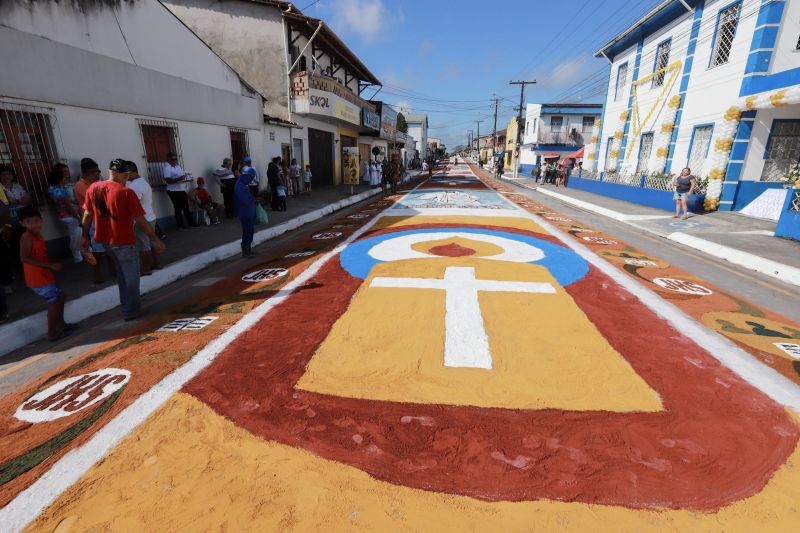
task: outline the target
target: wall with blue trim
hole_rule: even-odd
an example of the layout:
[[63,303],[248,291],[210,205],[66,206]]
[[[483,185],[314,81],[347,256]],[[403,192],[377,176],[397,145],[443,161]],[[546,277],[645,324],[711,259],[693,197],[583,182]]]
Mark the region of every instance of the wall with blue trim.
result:
[[783,187],[782,183],[778,182],[744,181],[740,181],[736,193],[734,200],[733,209],[737,211],[745,207],[768,189],[782,188]]
[[672,192],[655,190],[632,186],[603,182],[596,180],[573,177],[569,177],[569,187],[617,199],[668,211],[672,211],[675,207],[675,203]]
[[800,194],[799,190],[790,190],[786,198],[781,215],[775,230],[775,236],[792,239],[800,241],[800,211],[790,211],[789,208],[795,194]]

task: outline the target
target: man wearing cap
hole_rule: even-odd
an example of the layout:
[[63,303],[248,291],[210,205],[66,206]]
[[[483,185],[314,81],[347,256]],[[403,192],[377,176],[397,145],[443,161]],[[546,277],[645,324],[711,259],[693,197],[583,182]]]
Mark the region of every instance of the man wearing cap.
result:
[[259,190],[260,184],[260,177],[256,169],[252,165],[252,158],[247,154],[243,159],[244,165],[242,169],[242,173],[243,175],[247,174],[252,176],[252,178],[248,185],[249,188],[254,197],[258,197]]
[[90,227],[94,221],[94,241],[103,246],[107,254],[116,266],[120,299],[125,320],[132,320],[142,315],[139,290],[140,270],[139,254],[137,250],[134,223],[140,226],[150,239],[155,253],[161,253],[165,248],[164,243],[160,240],[146,220],[144,211],[134,191],[126,187],[129,173],[129,164],[123,159],[113,159],[109,165],[110,180],[94,182],[87,189],[82,223],[83,227],[83,249],[88,250]]

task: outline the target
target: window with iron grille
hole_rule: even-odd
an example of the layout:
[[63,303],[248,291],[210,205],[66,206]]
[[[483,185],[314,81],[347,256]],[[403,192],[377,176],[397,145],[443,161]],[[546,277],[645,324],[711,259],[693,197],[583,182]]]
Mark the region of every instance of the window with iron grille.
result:
[[800,120],[774,120],[772,130],[765,155],[765,162],[761,177],[761,181],[779,181],[786,175],[792,166],[800,161]]
[[617,76],[615,88],[615,92],[614,101],[618,100],[620,96],[622,96],[623,92],[626,82],[628,66],[627,62],[619,66]]
[[163,168],[167,161],[167,155],[170,151],[176,154],[180,165],[183,166],[182,156],[178,132],[178,127],[177,123],[160,120],[138,119],[144,153],[150,184],[154,186],[164,186]]
[[719,12],[713,48],[711,58],[710,66],[713,67],[728,63],[741,9],[741,3],[737,3]]
[[708,154],[712,136],[713,126],[709,125],[707,126],[699,126],[695,127],[689,153],[688,166],[692,171],[694,175],[702,177],[704,168],[705,160]]
[[244,157],[249,154],[249,147],[247,131],[248,130],[235,128],[229,128],[231,147],[231,158],[235,161],[243,161]]
[[666,72],[659,72],[667,67],[671,48],[671,39],[658,45],[656,52],[656,57],[654,67],[654,72],[658,72],[653,79],[652,78],[651,87],[659,87],[663,86]]
[[551,132],[560,132],[563,124],[563,117],[559,116],[552,116],[550,122]]
[[48,184],[47,177],[52,166],[59,161],[54,130],[56,124],[54,110],[49,108],[0,102],[0,162],[12,166],[20,183],[33,198],[37,205],[46,205]]
[[638,161],[637,160],[636,174],[641,175],[647,172],[649,161],[652,151],[654,136],[652,132],[642,134],[641,140]]
[[582,120],[582,133],[591,133],[594,127],[594,123],[595,121],[594,117],[590,116],[584,116]]

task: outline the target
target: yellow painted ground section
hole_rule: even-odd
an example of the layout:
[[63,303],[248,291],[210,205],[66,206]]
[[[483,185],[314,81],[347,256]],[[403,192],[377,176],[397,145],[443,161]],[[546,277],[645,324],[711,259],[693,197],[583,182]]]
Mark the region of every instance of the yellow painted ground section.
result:
[[487,217],[463,215],[429,216],[421,215],[415,215],[410,217],[398,216],[382,216],[372,227],[373,231],[391,227],[396,228],[413,225],[432,224],[450,224],[456,226],[467,224],[485,226],[507,227],[531,231],[550,235],[545,230],[531,219],[511,217]]
[[220,416],[191,396],[179,394],[46,510],[28,530],[40,532],[129,531],[312,531],[451,532],[486,531],[573,531],[577,532],[714,531],[760,533],[792,531],[800,521],[800,450],[796,450],[761,493],[711,514],[682,511],[631,510],[621,507],[545,501],[514,503],[487,503],[467,497],[428,492],[378,481],[361,471],[297,449],[259,439]]
[[[403,260],[377,264],[308,365],[297,387],[305,390],[355,398],[407,402],[532,409],[551,408],[580,411],[603,410],[622,412],[639,411],[650,412],[662,410],[660,397],[609,344],[544,266],[463,257]],[[374,277],[405,277],[442,279],[447,266],[474,266],[477,279],[511,281],[550,282],[558,294],[479,293],[479,300],[493,358],[493,370],[443,366],[445,319],[445,295],[443,290],[379,288],[368,287]]]

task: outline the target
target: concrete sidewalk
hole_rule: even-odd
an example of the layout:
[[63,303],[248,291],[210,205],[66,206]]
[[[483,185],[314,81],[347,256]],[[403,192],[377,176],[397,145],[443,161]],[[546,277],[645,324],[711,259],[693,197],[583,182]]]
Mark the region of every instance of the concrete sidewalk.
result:
[[647,232],[698,250],[706,254],[800,287],[800,243],[794,241],[773,236],[776,223],[770,221],[752,218],[733,212],[717,212],[702,214],[691,214],[688,220],[674,219],[672,213],[579,190],[537,183],[528,177],[514,180],[503,180],[518,186],[529,189],[579,208],[620,221]]
[[[168,248],[162,257],[163,269],[141,279],[141,293],[145,294],[167,285],[182,277],[200,270],[216,262],[240,254],[241,227],[237,218],[223,220],[223,224],[180,230],[169,230],[165,242]],[[332,186],[315,189],[312,195],[289,198],[287,212],[275,212],[268,210],[269,225],[257,225],[253,244],[256,245],[380,193],[382,189],[371,189],[366,186],[357,186],[351,197],[349,186]],[[84,263],[78,264],[64,262],[64,269],[56,276],[68,299],[65,314],[69,321],[78,322],[120,305],[115,277],[101,285],[91,284],[91,268]],[[13,286],[14,293],[7,295],[11,321],[0,327],[0,356],[46,336],[46,305],[25,286],[22,276],[18,275]]]

